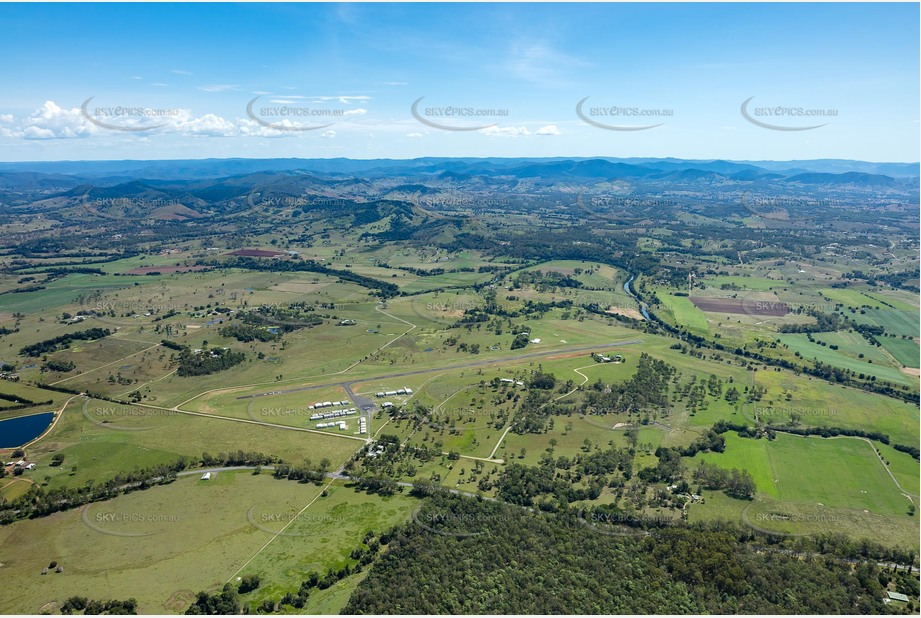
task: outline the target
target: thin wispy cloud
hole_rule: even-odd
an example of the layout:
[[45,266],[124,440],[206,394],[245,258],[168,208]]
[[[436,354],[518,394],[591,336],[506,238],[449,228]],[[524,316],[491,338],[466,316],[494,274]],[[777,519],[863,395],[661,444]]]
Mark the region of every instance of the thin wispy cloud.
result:
[[201,86],[198,89],[206,92],[221,92],[234,91],[239,89],[239,85],[227,84],[214,84]]

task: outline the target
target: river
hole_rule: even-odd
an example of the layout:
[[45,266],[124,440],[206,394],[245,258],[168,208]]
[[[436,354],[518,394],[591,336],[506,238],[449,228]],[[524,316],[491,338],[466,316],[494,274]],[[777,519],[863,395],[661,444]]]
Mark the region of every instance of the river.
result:
[[624,283],[623,288],[625,292],[635,299],[636,299],[640,306],[640,310],[642,314],[646,320],[651,320],[647,310],[647,304],[640,302],[630,289],[630,283],[635,279],[634,275],[631,275],[629,279]]

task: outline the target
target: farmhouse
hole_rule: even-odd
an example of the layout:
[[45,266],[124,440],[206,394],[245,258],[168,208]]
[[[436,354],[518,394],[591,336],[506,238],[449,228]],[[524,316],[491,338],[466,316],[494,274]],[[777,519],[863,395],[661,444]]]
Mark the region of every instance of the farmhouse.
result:
[[910,598],[906,595],[901,593],[891,591],[887,591],[887,596],[889,601],[893,601],[908,602]]
[[203,474],[200,480],[206,481],[211,479],[211,472],[207,472]]

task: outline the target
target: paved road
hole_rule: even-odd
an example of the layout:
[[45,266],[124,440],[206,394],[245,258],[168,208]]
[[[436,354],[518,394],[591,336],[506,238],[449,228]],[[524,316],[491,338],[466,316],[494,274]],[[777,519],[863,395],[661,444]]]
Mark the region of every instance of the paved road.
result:
[[254,398],[342,386],[351,394],[351,384],[380,380],[386,380],[432,373],[479,367],[496,364],[516,362],[533,358],[539,358],[554,355],[593,351],[622,346],[640,344],[643,340],[630,340],[626,341],[536,352],[498,359],[491,359],[476,361],[441,367],[423,369],[376,376],[371,376],[344,381],[306,386],[251,395],[238,396],[237,400]]

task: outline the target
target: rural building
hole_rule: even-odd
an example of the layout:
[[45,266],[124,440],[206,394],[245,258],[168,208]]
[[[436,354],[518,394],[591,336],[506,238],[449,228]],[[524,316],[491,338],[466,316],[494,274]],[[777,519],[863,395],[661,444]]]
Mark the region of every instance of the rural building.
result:
[[206,481],[211,479],[211,472],[207,472],[203,474],[200,480],[202,480]]
[[908,602],[910,598],[906,595],[901,593],[891,591],[887,591],[888,600],[893,601]]

